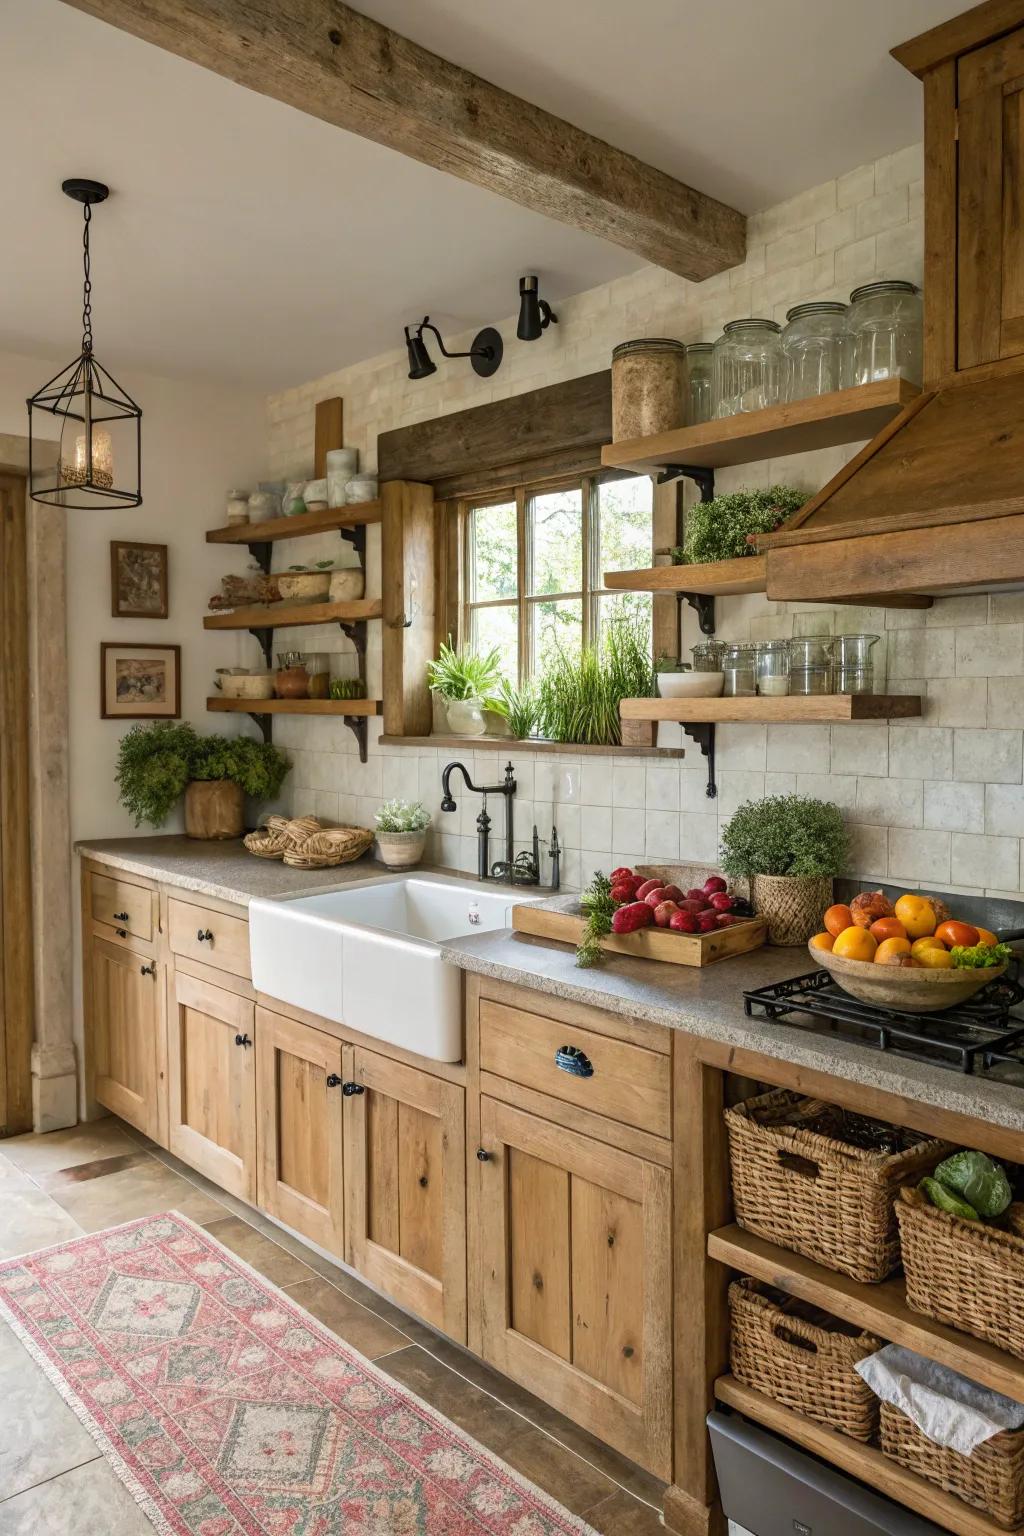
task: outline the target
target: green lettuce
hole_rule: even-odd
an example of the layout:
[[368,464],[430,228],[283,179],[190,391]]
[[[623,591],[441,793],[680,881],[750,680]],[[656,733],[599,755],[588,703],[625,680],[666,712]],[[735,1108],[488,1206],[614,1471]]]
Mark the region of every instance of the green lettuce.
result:
[[983,1217],[991,1218],[1001,1215],[1011,1203],[1013,1196],[1007,1176],[1002,1166],[994,1162],[985,1154],[976,1150],[963,1150],[944,1160],[935,1170],[934,1177],[947,1189],[958,1195]]
[[1005,964],[1011,957],[1012,952],[1009,945],[1000,943],[995,945],[980,943],[973,946],[956,946],[951,950],[953,968],[988,968]]

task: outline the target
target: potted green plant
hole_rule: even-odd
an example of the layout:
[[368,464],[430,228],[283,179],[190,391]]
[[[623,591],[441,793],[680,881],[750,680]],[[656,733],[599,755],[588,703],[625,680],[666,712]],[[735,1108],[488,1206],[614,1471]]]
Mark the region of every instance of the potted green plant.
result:
[[710,501],[697,503],[686,511],[683,545],[672,550],[673,564],[704,564],[752,555],[754,550],[748,539],[748,535],[772,532],[805,503],[808,494],[794,488],[778,485],[765,489],[743,490],[719,496]]
[[834,803],[788,794],[745,803],[739,807],[722,831],[720,867],[727,875],[749,878],[754,911],[767,920],[769,942],[779,946],[802,945],[821,928],[822,915],[832,900],[832,881],[847,867],[849,838],[838,807]]
[[393,799],[383,803],[375,814],[376,838],[380,860],[390,868],[406,868],[418,863],[423,854],[427,829],[431,819],[421,802],[411,802],[401,799]]
[[486,700],[497,695],[501,676],[500,650],[496,647],[483,656],[466,647],[457,651],[448,643],[442,643],[438,658],[428,663],[428,681],[431,690],[443,700],[449,728],[454,734],[473,736],[484,734],[486,727],[483,711]]
[[[648,628],[624,616],[608,623],[601,645],[583,647],[579,653],[570,654],[557,650],[539,683],[539,721],[542,735],[554,741],[588,744],[616,745],[624,740],[618,705],[623,697],[654,697],[655,679]],[[645,742],[633,737],[633,744],[651,744],[654,728],[651,722],[635,722],[647,737]]]
[[181,798],[185,797],[185,829],[188,836],[202,839],[227,839],[241,836],[244,829],[244,796],[266,801],[276,796],[291,765],[283,752],[269,743],[257,742],[248,737],[200,736],[188,722],[160,722],[132,727],[120,740],[116,775],[121,801],[133,816],[136,827],[145,822],[159,828]]
[[501,717],[505,728],[496,732],[517,740],[526,740],[536,733],[539,715],[539,699],[536,687],[532,682],[527,682],[520,687],[512,686],[504,676],[500,681],[497,697],[493,696],[486,702],[485,715],[494,714]]

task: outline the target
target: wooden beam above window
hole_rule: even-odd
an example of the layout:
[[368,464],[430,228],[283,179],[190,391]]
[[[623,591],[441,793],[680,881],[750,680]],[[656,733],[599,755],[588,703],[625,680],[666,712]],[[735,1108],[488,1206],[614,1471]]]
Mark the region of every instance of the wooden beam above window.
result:
[[271,5],[232,0],[64,0],[70,5],[251,89],[495,193],[536,212],[620,246],[680,276],[699,281],[744,261],[747,220],[738,211],[429,51],[336,0],[277,0]]

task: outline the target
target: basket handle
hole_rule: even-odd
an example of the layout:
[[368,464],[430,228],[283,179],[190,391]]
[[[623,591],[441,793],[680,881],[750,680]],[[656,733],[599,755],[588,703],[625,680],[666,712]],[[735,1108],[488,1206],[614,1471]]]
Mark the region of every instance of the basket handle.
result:
[[817,1179],[820,1174],[820,1164],[813,1159],[781,1149],[779,1149],[777,1155],[780,1166],[788,1171],[810,1179]]
[[[786,1322],[775,1322],[772,1326],[772,1331],[776,1339],[787,1346],[812,1354],[818,1354],[818,1345],[813,1339],[805,1335]],[[799,1323],[795,1318],[792,1323]]]

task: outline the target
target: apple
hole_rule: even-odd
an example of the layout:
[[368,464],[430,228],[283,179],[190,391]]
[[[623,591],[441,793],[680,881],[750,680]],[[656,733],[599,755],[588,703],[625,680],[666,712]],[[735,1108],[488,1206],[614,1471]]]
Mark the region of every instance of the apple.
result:
[[634,901],[635,896],[635,889],[631,881],[620,881],[612,884],[610,891],[611,899],[620,905]]
[[704,891],[709,895],[716,893],[726,892],[728,888],[726,880],[719,876],[711,876],[706,881],[704,885]]
[[690,912],[677,908],[670,918],[669,927],[674,931],[686,933],[696,933],[698,929],[698,921],[695,915]]
[[644,900],[649,892],[653,890],[661,887],[661,881],[656,879],[647,879],[640,884],[636,891],[636,896],[637,900]]
[[731,912],[720,911],[715,918],[716,926],[720,928],[725,928],[734,924],[737,920]]
[[714,931],[718,925],[718,915],[711,911],[701,913],[697,920],[699,931],[703,933]]
[[633,870],[627,867],[621,866],[612,871],[609,878],[613,884],[620,880],[629,878],[630,879],[635,878]]
[[684,898],[684,894],[680,888],[673,884],[668,884],[663,887],[665,894],[665,898],[677,903],[681,902]]
[[652,889],[642,899],[653,908],[666,899],[664,888],[659,885]]
[[693,901],[699,901],[702,905],[706,905],[707,894],[703,889],[694,887],[686,891],[686,899]]
[[699,900],[687,898],[677,904],[681,907],[681,909],[695,916],[706,909],[706,902],[702,899]]
[[733,908],[733,898],[724,892],[716,892],[709,897],[709,905],[718,912],[725,913],[731,912]]
[[665,900],[654,906],[654,920],[656,925],[660,927],[668,927],[672,916],[680,910],[676,903],[670,900]]

